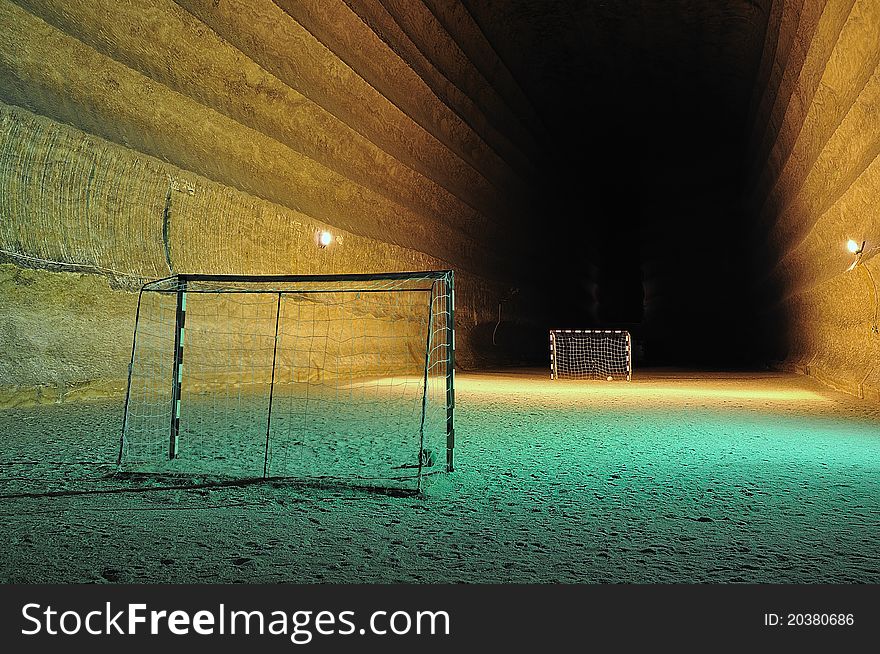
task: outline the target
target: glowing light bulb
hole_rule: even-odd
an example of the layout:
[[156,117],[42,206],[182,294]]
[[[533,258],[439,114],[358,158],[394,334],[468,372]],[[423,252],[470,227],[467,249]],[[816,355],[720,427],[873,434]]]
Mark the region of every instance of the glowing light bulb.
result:
[[859,243],[852,239],[849,239],[847,243],[847,248],[852,254],[857,254],[861,251],[861,247]]
[[332,243],[333,235],[328,231],[322,231],[319,236],[319,243],[322,248],[328,246]]

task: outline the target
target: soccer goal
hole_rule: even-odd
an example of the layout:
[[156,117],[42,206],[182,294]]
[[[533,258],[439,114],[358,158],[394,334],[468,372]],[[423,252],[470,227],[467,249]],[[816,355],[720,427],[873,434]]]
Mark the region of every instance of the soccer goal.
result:
[[617,379],[631,380],[632,369],[631,340],[629,332],[621,330],[550,330],[550,349],[551,379],[598,379],[611,381]]
[[275,276],[179,275],[146,284],[140,291],[119,454],[119,469],[126,471],[248,477],[287,477],[346,480],[359,485],[419,489],[426,474],[453,470],[454,426],[454,296],[452,271],[347,275]]

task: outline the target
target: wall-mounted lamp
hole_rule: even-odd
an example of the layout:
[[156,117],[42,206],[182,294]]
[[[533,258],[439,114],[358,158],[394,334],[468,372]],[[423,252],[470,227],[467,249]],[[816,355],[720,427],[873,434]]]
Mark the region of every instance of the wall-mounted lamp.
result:
[[327,231],[320,231],[317,236],[318,246],[323,249],[329,246],[333,241],[333,236],[331,232]]
[[848,251],[856,257],[848,269],[848,272],[856,268],[860,268],[867,277],[872,287],[874,298],[874,311],[871,328],[872,334],[880,334],[880,324],[878,324],[878,312],[880,312],[880,295],[876,281],[871,271],[864,262],[869,258],[878,250],[878,246],[874,246],[868,251],[865,250],[867,241],[863,240],[860,245],[857,240],[849,239],[846,246]]

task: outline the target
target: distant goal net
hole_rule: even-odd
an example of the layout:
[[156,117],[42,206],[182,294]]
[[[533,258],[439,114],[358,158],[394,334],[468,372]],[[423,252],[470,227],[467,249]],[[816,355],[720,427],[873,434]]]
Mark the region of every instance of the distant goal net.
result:
[[343,480],[358,485],[419,489],[426,474],[453,470],[454,324],[453,275],[452,271],[358,275],[286,276],[180,275],[146,284],[140,292],[118,462],[120,470],[193,475]]
[[632,369],[631,340],[629,332],[621,330],[550,330],[550,347],[551,379],[562,379],[631,380]]

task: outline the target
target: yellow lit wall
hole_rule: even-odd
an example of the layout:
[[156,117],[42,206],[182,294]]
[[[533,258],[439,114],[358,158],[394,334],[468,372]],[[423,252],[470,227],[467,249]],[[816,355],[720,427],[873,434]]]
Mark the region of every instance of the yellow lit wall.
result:
[[[0,395],[0,402],[44,401],[118,388],[125,375],[138,283],[180,272],[295,274],[455,268],[461,365],[473,365],[481,355],[470,345],[469,329],[493,320],[516,263],[516,231],[524,210],[523,191],[532,144],[521,123],[532,111],[466,11],[401,2],[363,4],[359,15],[342,0],[180,0],[80,0],[0,0]],[[452,39],[452,32],[493,71],[491,83]],[[324,228],[333,232],[336,241],[323,251],[315,246],[314,234]]]
[[[751,146],[755,169],[750,204],[759,221],[755,249],[769,248],[762,287],[767,290],[767,306],[776,328],[784,328],[778,351],[788,366],[855,394],[880,400],[880,334],[874,333],[877,294],[870,278],[880,278],[880,249],[870,252],[870,247],[880,245],[880,4],[874,0],[785,0],[772,5],[762,61],[752,101],[754,116]],[[854,258],[845,249],[849,238],[869,241],[862,267],[847,271]]]

